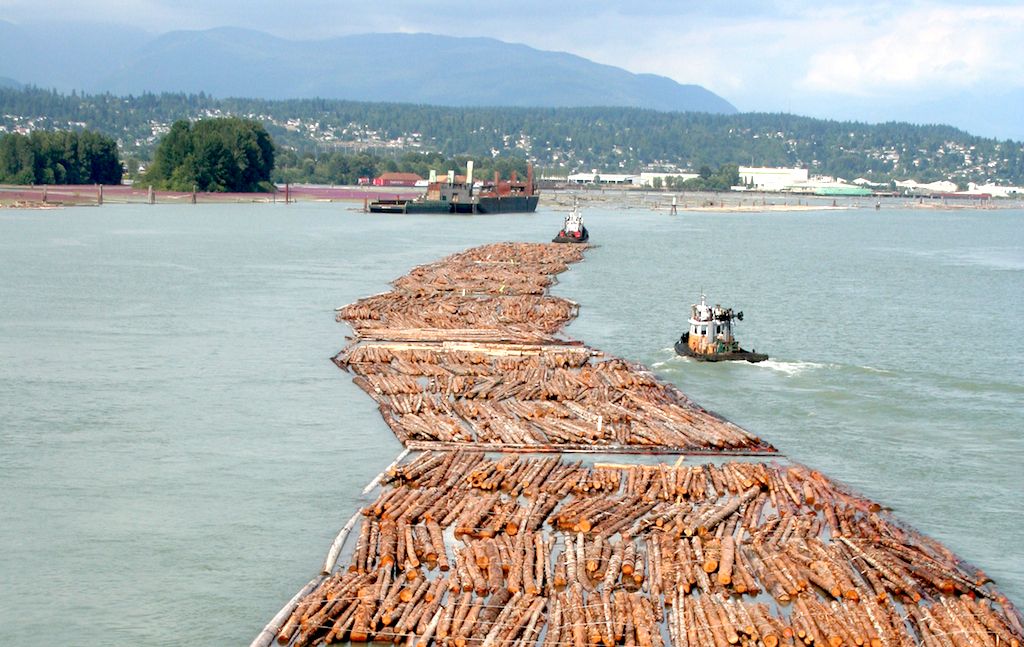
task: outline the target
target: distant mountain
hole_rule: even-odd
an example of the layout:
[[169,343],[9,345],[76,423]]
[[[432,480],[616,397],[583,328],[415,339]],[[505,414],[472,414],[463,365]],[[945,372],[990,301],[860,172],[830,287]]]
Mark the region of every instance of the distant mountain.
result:
[[549,52],[487,38],[461,38],[423,34],[371,34],[316,41],[289,41],[254,31],[224,28],[211,30],[169,32],[147,44],[102,83],[105,89],[120,94],[154,91],[175,91],[226,96],[278,99],[319,97],[367,101],[406,102],[458,106],[624,106],[731,114],[737,111],[730,103],[698,85],[682,85],[665,77],[635,74],[566,53]]
[[8,77],[0,76],[0,87],[19,89],[23,87],[20,83]]
[[978,91],[961,93],[947,99],[918,104],[902,111],[896,116],[917,123],[938,123],[949,124],[969,131],[980,136],[1006,138],[1016,141],[1024,141],[1024,88],[1002,93],[997,89],[987,89],[983,93]]
[[100,78],[107,76],[134,52],[154,37],[143,30],[105,24],[54,22],[32,22],[18,25],[0,20],[0,75],[19,80],[22,84],[55,89],[69,93],[74,90],[102,91],[98,83]]
[[738,112],[728,101],[697,85],[683,85],[663,76],[636,74],[566,53],[542,51],[489,38],[463,38],[425,34],[371,34],[314,41],[288,41],[262,32],[232,28],[170,32],[154,38],[143,32],[120,27],[55,23],[14,24],[0,20],[0,73],[37,87],[137,95],[146,92],[204,92],[213,96],[272,99],[319,98],[416,103],[453,106],[525,106],[548,107],[615,106],[731,114]]

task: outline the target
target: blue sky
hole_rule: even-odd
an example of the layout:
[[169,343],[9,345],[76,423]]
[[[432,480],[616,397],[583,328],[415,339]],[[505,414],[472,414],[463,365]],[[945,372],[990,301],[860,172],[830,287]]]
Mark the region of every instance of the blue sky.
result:
[[682,83],[697,83],[719,94],[744,111],[782,111],[813,116],[874,121],[893,119],[927,120],[927,114],[959,111],[963,120],[985,110],[995,110],[1005,132],[985,132],[982,126],[970,128],[978,134],[1005,136],[1015,129],[1024,137],[1023,109],[998,104],[1007,101],[1024,101],[1024,2],[993,1],[982,3],[927,1],[892,3],[867,0],[803,2],[676,1],[563,3],[535,0],[488,2],[457,0],[384,0],[379,2],[246,0],[199,1],[195,0],[83,0],[71,3],[51,0],[0,0],[0,19],[21,23],[43,17],[54,20],[83,20],[130,25],[155,34],[171,30],[234,26],[261,30],[292,39],[321,38],[360,33],[397,31],[492,37],[548,50],[566,51],[632,71],[662,74]]

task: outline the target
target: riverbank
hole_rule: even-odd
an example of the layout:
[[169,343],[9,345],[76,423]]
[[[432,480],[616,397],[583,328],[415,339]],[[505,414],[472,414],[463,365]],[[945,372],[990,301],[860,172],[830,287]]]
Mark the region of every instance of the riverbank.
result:
[[[645,209],[669,211],[716,212],[773,212],[842,209],[915,209],[940,210],[985,209],[1024,209],[1024,201],[1005,199],[961,199],[910,197],[823,197],[776,193],[694,192],[689,193],[619,188],[585,188],[551,189],[540,192],[540,205],[558,210],[569,209],[576,203],[593,208],[620,209]],[[41,204],[64,206],[95,206],[105,204],[193,204],[337,202],[349,209],[361,210],[368,202],[381,199],[412,199],[422,194],[423,190],[410,187],[379,187],[312,185],[279,185],[277,193],[232,193],[151,191],[130,186],[60,185],[32,186],[0,185],[0,207],[25,208]]]

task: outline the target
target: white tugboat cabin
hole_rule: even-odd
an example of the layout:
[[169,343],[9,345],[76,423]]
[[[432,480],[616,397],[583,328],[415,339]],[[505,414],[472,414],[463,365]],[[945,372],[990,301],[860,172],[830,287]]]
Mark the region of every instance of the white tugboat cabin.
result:
[[558,243],[584,243],[588,241],[589,237],[589,233],[584,225],[581,210],[577,204],[572,211],[566,215],[562,229],[552,241]]

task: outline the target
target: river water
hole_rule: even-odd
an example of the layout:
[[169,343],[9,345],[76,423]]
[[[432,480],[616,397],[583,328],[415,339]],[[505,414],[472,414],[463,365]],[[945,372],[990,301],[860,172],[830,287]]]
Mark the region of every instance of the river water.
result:
[[[347,344],[348,328],[333,321],[333,308],[387,289],[387,282],[415,266],[474,245],[501,240],[544,241],[559,229],[562,213],[488,217],[373,217],[333,203],[287,205],[111,206],[45,211],[0,210],[0,640],[5,645],[246,645],[278,609],[317,572],[334,535],[362,501],[358,493],[401,449],[369,399],[328,359]],[[584,215],[597,247],[562,277],[554,292],[581,303],[581,315],[566,332],[596,347],[646,364],[705,406],[759,434],[790,456],[858,489],[984,569],[1018,605],[1024,595],[1024,212],[880,210],[727,214],[588,209]],[[704,365],[676,357],[671,348],[702,288],[710,300],[746,312],[737,338],[772,358],[763,364]]]

